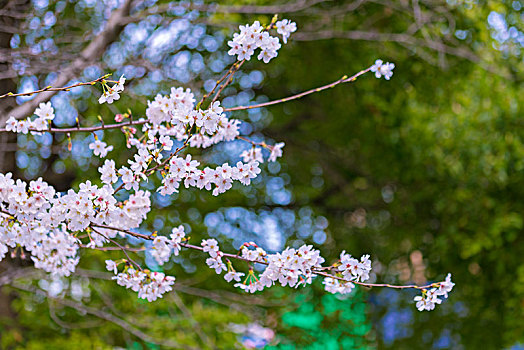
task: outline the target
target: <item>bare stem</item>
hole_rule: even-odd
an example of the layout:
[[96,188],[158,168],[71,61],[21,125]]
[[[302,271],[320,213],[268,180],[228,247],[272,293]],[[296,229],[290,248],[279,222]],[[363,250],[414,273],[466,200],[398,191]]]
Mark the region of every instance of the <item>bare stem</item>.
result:
[[355,81],[358,77],[370,71],[370,67],[366,69],[361,71],[350,77],[344,76],[337,80],[331,83],[317,88],[311,89],[301,93],[284,98],[279,99],[258,104],[247,106],[240,106],[229,108],[224,108],[225,111],[231,111],[246,110],[268,106],[290,101],[301,98],[308,95],[328,89],[336,86],[340,84],[351,82]]
[[103,234],[99,231],[92,227],[92,230],[98,234],[112,242],[118,246],[124,253],[129,261],[135,265],[141,270],[142,270],[141,266],[132,259],[130,257],[127,252],[127,249],[126,249],[121,245],[119,243]]
[[245,59],[241,61],[238,61],[234,64],[232,68],[234,68],[231,72],[229,76],[229,78],[220,88],[217,93],[214,97],[211,103],[211,104],[215,102],[218,98],[223,90],[232,82],[234,75],[240,68],[246,60]]
[[234,62],[226,73],[218,80],[217,80],[215,85],[211,91],[203,96],[199,103],[197,104],[197,108],[201,106],[203,103],[208,97],[213,95],[215,91],[222,82],[232,73],[233,73],[234,68],[239,61],[235,61],[237,62]]
[[[123,123],[110,124],[97,126],[87,127],[60,128],[53,128],[41,131],[34,129],[29,129],[27,130],[42,133],[46,132],[53,133],[60,133],[83,132],[92,132],[102,130],[114,129],[121,128],[127,126],[140,125],[144,124],[148,122],[148,120],[139,120],[135,121],[131,120]],[[0,128],[0,132],[9,132],[4,128]]]
[[96,79],[89,82],[83,82],[75,84],[68,86],[55,88],[51,86],[47,86],[41,89],[29,92],[21,93],[16,93],[9,92],[0,96],[0,99],[8,96],[13,97],[23,96],[27,96],[48,91],[68,91],[72,88],[83,86],[91,86],[97,83],[102,81],[112,74],[107,74]]

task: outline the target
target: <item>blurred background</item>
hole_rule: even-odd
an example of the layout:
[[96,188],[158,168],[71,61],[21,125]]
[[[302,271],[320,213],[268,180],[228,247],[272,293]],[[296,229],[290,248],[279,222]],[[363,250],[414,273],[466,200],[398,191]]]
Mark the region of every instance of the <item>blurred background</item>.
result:
[[[286,142],[283,158],[267,166],[251,187],[238,186],[218,199],[193,188],[168,197],[154,196],[152,211],[140,229],[167,234],[172,227],[184,223],[194,242],[216,236],[224,250],[236,250],[245,241],[255,241],[269,251],[279,251],[288,245],[315,244],[332,263],[343,249],[354,255],[372,254],[375,281],[406,284],[439,281],[450,271],[456,285],[448,300],[431,312],[417,312],[413,300],[416,292],[359,288],[347,298],[324,293],[319,280],[306,289],[273,288],[263,293],[244,296],[203,265],[203,254],[185,251],[174,261],[160,268],[146,252],[133,254],[148,268],[177,276],[174,292],[151,304],[138,299],[135,293],[117,286],[103,267],[105,258],[122,258],[122,252],[83,251],[78,271],[69,279],[54,279],[32,268],[31,260],[19,254],[0,263],[0,349],[162,349],[166,348],[193,349],[520,349],[524,348],[524,268],[523,221],[524,217],[523,26],[523,2],[518,0],[375,0],[333,1],[322,0],[189,2],[142,0],[0,0],[0,95],[96,79],[107,73],[127,76],[126,92],[117,103],[99,105],[100,88],[76,88],[67,93],[0,99],[0,120],[3,124],[9,115],[30,116],[42,98],[51,101],[56,111],[55,126],[93,125],[100,114],[108,124],[116,114],[131,110],[135,116],[144,115],[147,100],[176,86],[190,87],[198,97],[209,91],[234,58],[227,55],[227,41],[240,25],[258,20],[268,24],[274,13],[297,22],[298,30],[268,65],[255,60],[247,62],[223,94],[223,105],[230,107],[284,97],[356,73],[379,58],[396,64],[392,81],[378,80],[368,74],[354,82],[296,101],[261,109],[230,113],[230,117],[242,120],[241,133],[259,141]],[[73,135],[71,152],[64,134],[32,136],[0,133],[0,170],[25,180],[41,177],[62,191],[97,177],[100,163],[88,147],[93,135]],[[198,154],[208,164],[236,161],[247,145],[240,141],[223,144]],[[98,135],[116,148],[108,155],[121,165],[129,155],[122,133],[117,130]],[[127,245],[144,245],[129,239]],[[150,179],[151,190],[158,179]]]

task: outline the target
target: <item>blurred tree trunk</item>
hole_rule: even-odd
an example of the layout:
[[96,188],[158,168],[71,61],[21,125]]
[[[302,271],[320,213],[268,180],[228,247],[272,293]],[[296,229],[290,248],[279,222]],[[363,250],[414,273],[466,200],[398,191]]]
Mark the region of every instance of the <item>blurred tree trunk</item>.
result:
[[[23,19],[22,15],[29,9],[30,1],[22,1],[0,0],[0,10],[5,12],[0,17],[0,28],[18,28]],[[17,135],[14,133],[0,133],[0,173],[6,173],[11,172],[16,177],[17,173],[15,156],[17,143]],[[0,76],[11,69],[11,62],[9,52],[11,40],[14,33],[0,30],[0,50],[6,53],[0,56]],[[15,314],[10,307],[13,297],[12,295],[4,294],[0,289],[0,317],[14,318]],[[17,82],[11,78],[0,78],[0,95],[16,90],[17,86]],[[14,98],[5,98],[0,100],[0,115],[5,115],[16,106],[16,102]],[[11,269],[20,262],[7,258],[0,262],[0,273]]]

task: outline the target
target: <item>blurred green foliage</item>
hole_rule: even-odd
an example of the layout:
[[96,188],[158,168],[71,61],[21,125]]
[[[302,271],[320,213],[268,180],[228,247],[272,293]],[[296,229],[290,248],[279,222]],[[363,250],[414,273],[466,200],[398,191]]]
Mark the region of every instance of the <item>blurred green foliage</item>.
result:
[[[451,58],[446,69],[432,65],[393,45],[346,41],[330,40],[295,45],[280,56],[281,66],[272,67],[275,78],[265,84],[263,91],[273,97],[284,95],[289,85],[295,90],[316,85],[360,70],[363,62],[372,62],[377,57],[398,63],[391,82],[378,81],[370,76],[358,79],[356,83],[310,97],[307,101],[293,102],[272,108],[273,122],[266,134],[286,142],[286,162],[296,205],[312,205],[314,211],[327,217],[330,223],[331,239],[321,248],[329,254],[346,248],[356,255],[367,252],[384,264],[381,278],[388,279],[397,271],[396,264],[410,261],[410,253],[422,252],[425,275],[429,280],[440,280],[449,270],[457,284],[448,303],[460,303],[467,311],[459,316],[451,310],[437,310],[429,314],[418,314],[412,322],[413,335],[390,344],[394,348],[415,348],[432,346],[443,329],[451,329],[458,343],[468,348],[500,348],[523,340],[523,246],[524,144],[522,62],[516,57],[500,58],[483,45],[478,53],[493,58],[495,71],[514,71],[511,77],[497,75],[471,62]],[[479,27],[484,25],[486,8],[474,6],[466,18],[457,17],[469,28],[474,19]],[[429,331],[421,343],[419,336]]]

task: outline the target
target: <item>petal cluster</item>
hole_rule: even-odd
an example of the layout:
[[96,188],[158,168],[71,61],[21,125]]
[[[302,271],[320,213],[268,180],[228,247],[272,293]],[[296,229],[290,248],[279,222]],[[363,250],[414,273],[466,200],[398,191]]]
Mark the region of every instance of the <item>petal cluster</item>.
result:
[[37,117],[36,119],[27,118],[23,120],[16,120],[12,115],[6,122],[6,131],[10,131],[12,132],[26,134],[30,131],[34,134],[37,134],[38,132],[48,130],[50,122],[55,118],[54,110],[50,102],[46,103],[40,103],[36,109],[34,113]]
[[451,274],[447,274],[445,281],[438,283],[437,288],[425,289],[422,290],[422,295],[417,296],[413,299],[416,303],[416,306],[419,311],[430,311],[434,309],[436,305],[442,303],[443,299],[439,299],[439,297],[447,298],[449,293],[453,288],[455,284],[451,280]]
[[374,62],[376,63],[370,67],[370,70],[375,73],[376,78],[380,78],[383,76],[386,80],[390,80],[393,74],[393,69],[395,68],[395,64],[393,63],[388,62],[384,63],[382,60],[378,59]]
[[[267,63],[278,55],[278,51],[281,47],[278,37],[271,36],[267,29],[261,25],[259,21],[255,21],[252,25],[247,24],[239,27],[240,31],[239,33],[235,33],[232,40],[227,43],[231,48],[228,52],[229,55],[236,56],[239,61],[248,60],[255,54],[255,50],[260,49],[260,51],[257,58]],[[296,31],[296,24],[286,19],[275,23],[277,33],[282,35],[283,42],[287,44],[287,39],[292,32]]]

